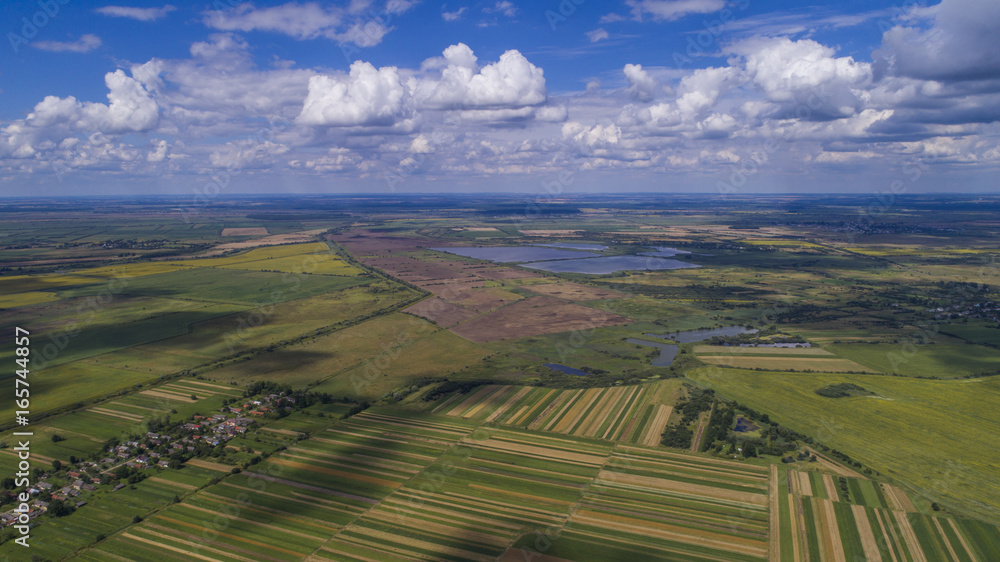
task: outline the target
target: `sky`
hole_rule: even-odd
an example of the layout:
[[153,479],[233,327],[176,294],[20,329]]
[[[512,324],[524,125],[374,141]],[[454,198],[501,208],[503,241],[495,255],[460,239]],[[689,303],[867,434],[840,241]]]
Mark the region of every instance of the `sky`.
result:
[[795,2],[754,0],[491,0],[471,3],[435,0],[352,0],[332,2],[241,2],[237,0],[100,3],[75,0],[3,0],[0,9],[0,197],[51,195],[313,193],[526,192],[553,199],[576,192],[741,193],[841,193],[878,194],[995,192],[1000,159],[1000,2],[993,0]]

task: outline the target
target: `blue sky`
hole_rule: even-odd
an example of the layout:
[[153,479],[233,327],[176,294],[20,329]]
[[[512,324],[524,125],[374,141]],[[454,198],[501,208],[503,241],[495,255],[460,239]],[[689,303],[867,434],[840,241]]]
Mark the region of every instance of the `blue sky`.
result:
[[941,3],[850,1],[822,5],[754,0],[488,1],[474,3],[401,0],[353,0],[345,2],[139,2],[117,5],[64,0],[16,1],[0,3],[4,39],[0,54],[0,195],[46,194],[331,192],[522,191],[646,191],[715,193],[802,192],[993,192],[1000,153],[997,122],[1000,115],[1000,4],[992,0],[945,0]]

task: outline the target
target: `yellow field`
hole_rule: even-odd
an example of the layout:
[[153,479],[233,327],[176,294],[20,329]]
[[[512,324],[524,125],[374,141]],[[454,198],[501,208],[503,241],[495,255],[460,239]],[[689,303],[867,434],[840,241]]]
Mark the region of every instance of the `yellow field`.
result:
[[218,266],[223,268],[230,269],[261,271],[274,271],[292,273],[310,273],[317,274],[351,276],[360,274],[361,270],[340,259],[336,255],[327,253],[319,254],[306,253],[287,257],[258,260],[229,265]]
[[173,261],[162,263],[175,265],[205,267],[220,267],[249,262],[277,258],[283,258],[313,253],[320,254],[331,253],[326,244],[318,242],[310,242],[311,243],[291,244],[256,248],[241,254],[219,258],[209,258]]
[[21,306],[25,306],[58,300],[59,296],[57,294],[49,292],[39,292],[27,292],[14,294],[0,295],[0,309],[12,308]]
[[750,240],[744,240],[745,243],[753,245],[770,246],[802,247],[817,248],[823,247],[814,243],[797,240],[773,239],[752,239]]
[[65,287],[75,285],[94,284],[101,281],[93,278],[74,274],[48,274],[46,275],[22,275],[6,277],[0,277],[0,294],[5,295],[28,292],[41,291],[48,289]]
[[88,269],[79,272],[83,275],[102,277],[124,277],[129,278],[171,272],[192,267],[194,263],[174,262],[159,262],[157,263],[142,263],[126,264]]
[[794,357],[766,357],[744,356],[698,356],[701,361],[710,364],[749,369],[757,368],[780,371],[789,369],[799,371],[810,370],[816,372],[858,372],[875,373],[880,372],[846,359],[834,358]]
[[872,247],[843,247],[844,250],[860,254],[872,256],[902,256],[906,255],[921,256],[945,256],[951,254],[957,254],[961,255],[970,254],[981,254],[1000,253],[1000,249],[996,248],[930,248],[919,246],[900,246],[884,247],[874,246]]
[[706,345],[694,346],[694,353],[698,355],[718,355],[722,354],[731,355],[763,355],[800,356],[832,356],[833,354],[826,350],[821,348],[772,348],[750,347],[729,347]]

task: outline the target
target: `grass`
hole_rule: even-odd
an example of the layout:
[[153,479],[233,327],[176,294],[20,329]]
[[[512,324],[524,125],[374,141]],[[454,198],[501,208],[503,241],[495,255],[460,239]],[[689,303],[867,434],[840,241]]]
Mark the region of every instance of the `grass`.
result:
[[748,369],[767,369],[793,371],[842,372],[876,372],[875,370],[846,359],[815,357],[768,357],[741,355],[723,355],[704,355],[697,357],[702,361],[709,364]]
[[889,374],[895,373],[907,376],[941,378],[958,378],[970,375],[1000,370],[1000,355],[994,349],[966,343],[956,338],[940,335],[933,338],[934,343],[915,345],[920,339],[901,339],[899,344],[871,344],[851,343],[831,344],[825,347],[840,357],[851,360],[881,372]]
[[425,325],[426,321],[412,322],[415,318],[406,321],[412,324],[410,335],[397,332],[395,341],[386,339],[378,344],[382,353],[347,371],[336,374],[319,385],[314,390],[331,393],[336,396],[349,396],[365,399],[377,398],[421,378],[435,378],[453,374],[481,361],[490,352],[487,348],[463,339],[443,329],[423,336],[418,334],[430,331]]
[[[1000,490],[990,484],[990,467],[1000,462],[1000,414],[991,405],[1000,400],[1000,378],[953,381],[919,380],[873,375],[790,374],[704,367],[689,373],[693,380],[770,415],[773,420],[817,439],[826,445],[850,453],[852,457],[927,497],[948,505],[956,511],[972,513],[995,520],[1000,519]],[[815,391],[827,385],[846,382],[856,384],[875,393],[878,397],[851,397],[834,400],[820,396]]]
[[[127,280],[121,293],[125,295],[163,297],[170,297],[252,305],[260,303],[271,304],[322,294],[369,282],[369,280],[361,277],[336,277],[324,275],[299,275],[251,271],[238,271],[210,268],[198,268],[148,275]],[[92,296],[100,294],[98,289],[81,290],[65,292],[65,296]]]

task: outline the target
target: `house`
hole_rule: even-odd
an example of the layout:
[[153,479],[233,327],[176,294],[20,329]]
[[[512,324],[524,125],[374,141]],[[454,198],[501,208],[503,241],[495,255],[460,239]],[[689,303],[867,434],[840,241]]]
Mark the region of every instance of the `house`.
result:
[[76,479],[80,477],[80,472],[76,471],[67,471],[66,476],[71,479]]
[[157,463],[159,467],[165,468],[170,468],[170,462],[167,460],[161,460]]
[[97,489],[96,488],[93,484],[84,484],[81,488],[82,491],[86,491],[91,492]]
[[117,491],[125,487],[125,484],[117,484],[113,489],[113,491]]
[[87,504],[87,502],[85,501],[80,501],[75,504],[76,509],[77,508],[80,508]]
[[50,490],[54,487],[51,483],[47,482],[38,482],[35,486],[41,490]]
[[76,479],[71,485],[75,490],[79,491],[82,487],[84,484],[83,480],[79,479]]

